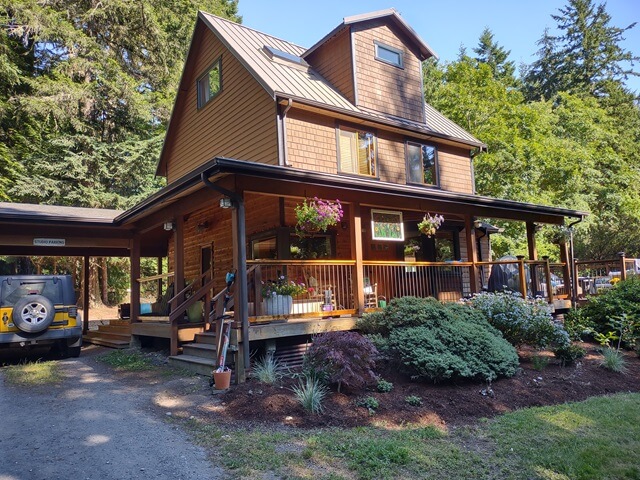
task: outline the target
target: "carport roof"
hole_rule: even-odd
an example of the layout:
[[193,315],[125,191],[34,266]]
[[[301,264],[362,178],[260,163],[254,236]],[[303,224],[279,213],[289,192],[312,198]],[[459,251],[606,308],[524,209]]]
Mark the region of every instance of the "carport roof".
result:
[[96,223],[109,225],[113,224],[113,220],[124,211],[120,210],[49,205],[45,205],[18,203],[0,202],[0,217],[6,220],[35,221],[75,222],[86,223]]

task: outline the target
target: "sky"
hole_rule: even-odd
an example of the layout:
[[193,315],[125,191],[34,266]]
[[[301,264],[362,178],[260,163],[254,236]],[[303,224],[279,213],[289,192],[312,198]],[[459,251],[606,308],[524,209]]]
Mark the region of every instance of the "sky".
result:
[[[463,45],[471,55],[484,28],[488,26],[494,34],[494,40],[511,52],[509,59],[517,64],[532,63],[539,48],[536,44],[547,26],[554,33],[555,21],[550,17],[568,2],[561,0],[365,0],[323,0],[316,2],[305,0],[239,0],[239,13],[243,18],[243,25],[309,48],[343,21],[343,17],[395,7],[403,18],[438,55],[441,61],[454,61]],[[612,18],[610,25],[623,28],[637,21],[637,26],[626,33],[622,47],[640,57],[640,0],[608,0],[606,4],[606,10]],[[640,77],[632,77],[626,83],[630,89],[640,93]],[[640,73],[640,64],[636,63],[635,68]]]

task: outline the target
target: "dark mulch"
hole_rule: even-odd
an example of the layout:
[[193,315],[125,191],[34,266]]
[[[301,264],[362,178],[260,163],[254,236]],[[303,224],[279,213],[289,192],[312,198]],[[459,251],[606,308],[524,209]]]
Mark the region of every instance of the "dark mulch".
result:
[[[562,367],[550,352],[543,352],[549,359],[549,364],[540,371],[533,368],[532,358],[537,352],[526,349],[520,351],[521,371],[512,378],[494,381],[491,385],[475,382],[461,382],[436,385],[412,380],[399,374],[389,365],[378,365],[384,379],[393,383],[394,387],[390,393],[379,393],[374,389],[343,393],[332,392],[324,402],[325,410],[320,416],[306,413],[296,401],[289,387],[295,382],[289,378],[274,387],[251,379],[243,385],[235,386],[221,397],[224,407],[223,415],[255,423],[272,423],[306,427],[331,426],[350,427],[383,423],[390,427],[406,424],[436,425],[473,423],[477,418],[488,417],[526,407],[548,405],[584,400],[588,397],[623,392],[640,392],[640,360],[633,352],[625,352],[628,368],[627,374],[613,373],[598,366],[601,356],[598,352],[599,345],[581,344],[588,351],[587,356],[571,366]],[[359,398],[374,396],[381,405],[372,416],[366,408],[357,405]],[[423,404],[417,407],[408,405],[404,399],[411,395],[421,397]]]

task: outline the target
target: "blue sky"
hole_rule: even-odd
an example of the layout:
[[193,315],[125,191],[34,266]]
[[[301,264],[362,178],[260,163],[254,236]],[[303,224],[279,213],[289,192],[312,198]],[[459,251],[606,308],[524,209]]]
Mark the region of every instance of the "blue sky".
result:
[[[312,45],[340,23],[343,17],[394,7],[402,16],[438,55],[442,61],[455,60],[462,44],[471,54],[483,29],[487,26],[494,32],[494,40],[511,52],[510,59],[517,63],[531,63],[538,48],[536,44],[546,26],[553,30],[555,23],[550,14],[556,14],[567,2],[559,0],[461,0],[457,1],[413,0],[340,0],[323,0],[316,2],[304,0],[239,0],[239,9],[244,25],[306,47]],[[608,0],[607,11],[612,17],[611,25],[621,28],[638,21],[638,26],[626,33],[625,48],[640,56],[640,0]],[[627,86],[640,93],[640,78],[636,77],[627,80]],[[640,71],[640,65],[636,64],[636,71]]]

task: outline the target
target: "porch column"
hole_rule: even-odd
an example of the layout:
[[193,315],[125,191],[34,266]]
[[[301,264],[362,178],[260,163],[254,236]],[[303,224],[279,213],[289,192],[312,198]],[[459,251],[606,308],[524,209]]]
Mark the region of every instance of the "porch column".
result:
[[89,321],[90,317],[89,313],[90,307],[90,256],[84,256],[83,261],[83,306],[84,310],[83,333],[87,333],[89,329]]
[[356,262],[352,285],[355,305],[354,306],[359,316],[364,313],[364,282],[363,259],[362,224],[360,204],[355,203],[349,204],[349,221],[351,236],[351,256]]
[[[156,298],[160,299],[162,295],[163,283],[163,278],[159,278],[157,281],[157,293]],[[158,275],[162,275],[163,262],[163,258],[161,257],[157,257],[157,273]]]
[[134,234],[131,245],[131,253],[130,260],[131,264],[130,275],[130,286],[131,290],[130,299],[130,321],[131,323],[139,321],[140,307],[140,283],[138,280],[140,277],[140,257],[141,243],[139,234]]
[[577,284],[577,279],[572,272],[575,272],[575,260],[570,257],[566,242],[564,240],[559,243],[560,253],[560,260],[564,263],[563,272],[563,281],[565,286],[565,290],[570,296],[574,305],[578,297]]
[[[184,218],[181,214],[176,219],[176,224],[174,234],[174,284],[175,286],[174,293],[181,292],[184,288],[185,284],[184,271]],[[179,305],[183,299],[178,299],[178,303]],[[176,305],[172,305],[173,309]]]
[[243,195],[237,193],[232,211],[232,237],[234,268],[237,274],[234,290],[234,295],[236,299],[234,303],[235,320],[240,323],[242,336],[236,361],[236,383],[240,383],[246,380],[245,373],[246,369],[249,365],[249,332],[248,309],[248,290],[246,244],[245,209]]
[[476,244],[477,246],[474,222],[474,217],[470,215],[465,215],[465,227],[467,250],[467,260],[473,264],[469,270],[470,276],[470,293],[473,294],[478,292],[477,276],[477,251]]
[[[535,231],[536,231],[536,227],[535,223],[528,221],[526,224],[526,229],[529,261],[538,261],[537,253]],[[538,287],[537,270],[536,265],[530,265],[531,285],[531,290],[534,297],[538,294]],[[548,291],[551,287],[550,278],[547,278],[546,284]]]

